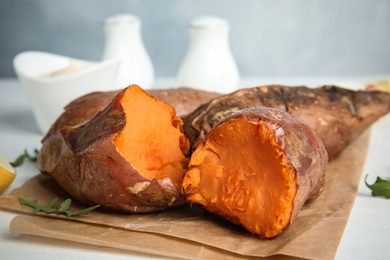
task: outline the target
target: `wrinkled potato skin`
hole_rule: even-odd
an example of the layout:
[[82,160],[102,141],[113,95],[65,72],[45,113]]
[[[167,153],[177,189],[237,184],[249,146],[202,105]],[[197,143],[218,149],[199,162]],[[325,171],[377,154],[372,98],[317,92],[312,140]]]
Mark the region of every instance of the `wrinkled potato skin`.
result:
[[122,93],[119,93],[117,98],[112,101],[108,106],[86,124],[79,125],[75,127],[65,126],[55,133],[47,137],[44,141],[38,157],[38,165],[41,171],[53,177],[60,186],[76,199],[85,204],[99,204],[102,209],[109,210],[136,213],[158,211],[184,204],[184,199],[180,192],[168,179],[162,180],[150,180],[145,178],[135,170],[129,162],[118,153],[111,137],[119,132],[125,125],[126,118],[122,107],[118,100]]
[[257,106],[261,106],[270,107],[286,111],[300,118],[304,121],[319,135],[326,147],[329,155],[329,159],[333,159],[353,141],[372,125],[378,119],[390,111],[390,94],[378,91],[355,91],[342,88],[335,86],[325,86],[317,88],[309,88],[301,86],[297,87],[274,85],[265,86],[243,89],[237,91],[230,94],[220,96],[202,105],[184,119],[184,127],[185,133],[189,139],[193,150],[205,137],[208,132],[218,123],[231,114],[245,108]]
[[[65,126],[75,126],[84,122],[92,118],[110,102],[121,90],[113,90],[115,91],[99,92],[93,92],[80,97],[69,103],[64,109],[64,111],[54,123],[46,134],[43,140]],[[189,88],[181,87],[182,88],[160,89],[155,89],[145,90],[156,98],[161,100],[172,106],[176,109],[177,116],[183,119],[200,105],[211,100],[211,99],[221,95],[221,94],[215,92],[211,92]]]

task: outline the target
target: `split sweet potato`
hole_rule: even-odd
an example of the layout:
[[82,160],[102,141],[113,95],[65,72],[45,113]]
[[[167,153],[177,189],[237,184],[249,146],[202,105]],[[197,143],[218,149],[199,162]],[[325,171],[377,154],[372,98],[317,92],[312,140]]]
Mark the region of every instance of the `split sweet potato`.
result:
[[235,224],[243,226],[252,233],[264,238],[272,238],[282,233],[293,221],[305,202],[309,199],[315,198],[323,191],[324,177],[328,160],[327,152],[321,140],[311,128],[300,119],[284,111],[263,107],[252,107],[235,113],[227,117],[211,129],[193,153],[189,163],[189,169],[183,180],[183,190],[189,202],[202,205],[207,211],[221,216]]
[[244,89],[223,96],[217,97],[202,105],[187,117],[184,121],[184,130],[191,143],[192,150],[194,150],[202,141],[210,130],[218,123],[231,114],[242,109],[255,106],[263,106],[270,107],[286,111],[300,118],[308,124],[320,137],[324,143],[329,155],[330,160],[336,156],[375,122],[390,111],[390,94],[385,92],[377,91],[356,91],[334,86],[324,86],[316,88],[283,86],[277,85],[264,86]]
[[149,212],[162,210],[184,204],[185,201],[181,193],[181,186],[184,175],[187,169],[188,160],[186,156],[189,147],[189,143],[183,132],[183,121],[175,115],[175,108],[143,91],[139,86],[132,85],[118,93],[110,103],[91,119],[75,126],[65,126],[44,139],[38,158],[38,166],[42,172],[51,175],[62,188],[79,201],[85,204],[99,204],[103,209],[127,212]]
[[[70,102],[64,109],[64,111],[53,124],[45,136],[44,139],[65,126],[74,126],[85,122],[93,117],[109,103],[121,90],[113,90],[115,91],[99,92],[93,92],[80,97]],[[146,91],[156,98],[161,100],[175,107],[177,116],[183,119],[184,118],[202,104],[220,95],[219,93],[182,87],[181,88],[161,89],[151,89]]]

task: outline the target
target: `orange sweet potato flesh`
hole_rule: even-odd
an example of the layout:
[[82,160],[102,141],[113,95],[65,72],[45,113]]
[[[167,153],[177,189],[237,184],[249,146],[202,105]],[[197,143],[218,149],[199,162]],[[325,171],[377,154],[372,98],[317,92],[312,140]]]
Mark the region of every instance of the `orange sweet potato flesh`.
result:
[[110,103],[92,119],[76,126],[65,126],[44,140],[38,158],[38,166],[42,172],[51,175],[62,188],[79,201],[85,204],[98,204],[104,209],[125,212],[149,212],[158,211],[181,205],[185,202],[184,198],[181,193],[181,183],[187,168],[188,160],[186,156],[189,147],[189,143],[183,132],[183,121],[175,115],[175,109],[171,106],[147,93],[138,86],[132,85],[118,93]]
[[188,202],[202,205],[207,211],[221,216],[235,224],[242,226],[252,233],[264,238],[270,238],[280,235],[293,221],[299,211],[307,200],[317,197],[323,190],[325,173],[328,160],[327,152],[320,138],[301,120],[281,110],[263,107],[254,107],[245,109],[231,115],[215,126],[206,136],[203,142],[196,148],[191,157],[188,171],[183,181],[183,191],[186,195]]
[[137,91],[131,91],[131,93],[122,97],[121,102],[123,108],[126,112],[126,124],[122,130],[114,139],[117,150],[145,177],[151,179],[155,178],[160,179],[169,178],[178,189],[180,187],[186,167],[185,164],[187,160],[185,157],[189,145],[187,140],[182,131],[182,120],[175,116],[175,109],[156,99],[145,98],[145,93],[136,88]]

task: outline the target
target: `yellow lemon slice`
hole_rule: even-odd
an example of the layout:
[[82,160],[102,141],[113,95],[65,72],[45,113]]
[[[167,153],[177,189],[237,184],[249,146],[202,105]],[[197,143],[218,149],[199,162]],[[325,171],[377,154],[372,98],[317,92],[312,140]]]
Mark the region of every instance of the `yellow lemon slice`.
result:
[[2,157],[0,155],[0,192],[4,191],[12,182],[14,179],[16,175],[16,172],[14,168],[10,165],[8,161],[7,161]]

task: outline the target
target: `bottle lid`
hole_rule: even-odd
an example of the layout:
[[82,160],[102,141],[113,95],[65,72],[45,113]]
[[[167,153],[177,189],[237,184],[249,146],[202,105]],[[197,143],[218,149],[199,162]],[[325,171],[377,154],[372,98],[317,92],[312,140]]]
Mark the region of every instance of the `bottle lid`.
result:
[[189,25],[190,28],[197,29],[214,29],[229,28],[229,23],[225,20],[221,18],[212,16],[202,16],[204,17],[200,17],[193,20],[191,22]]

